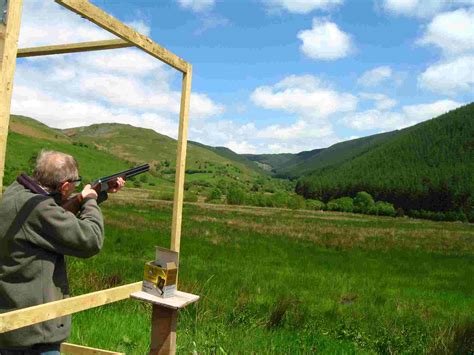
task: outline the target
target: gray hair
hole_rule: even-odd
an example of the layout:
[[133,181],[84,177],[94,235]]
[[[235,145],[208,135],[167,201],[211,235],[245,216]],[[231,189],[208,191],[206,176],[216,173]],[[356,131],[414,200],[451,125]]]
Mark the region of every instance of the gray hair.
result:
[[75,158],[70,155],[54,151],[42,150],[37,157],[35,169],[33,175],[34,179],[41,185],[49,190],[53,191],[57,190],[62,183],[69,180],[79,179],[78,164]]

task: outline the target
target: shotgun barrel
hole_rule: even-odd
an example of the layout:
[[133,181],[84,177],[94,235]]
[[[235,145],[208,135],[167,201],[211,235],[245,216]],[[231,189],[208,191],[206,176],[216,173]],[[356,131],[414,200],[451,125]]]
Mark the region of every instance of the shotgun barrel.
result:
[[[100,178],[96,180],[91,183],[91,187],[96,191],[98,195],[112,187],[113,188],[117,179],[121,177],[126,180],[132,177],[146,172],[150,170],[149,164],[145,164],[108,176]],[[65,201],[62,205],[63,208],[75,214],[77,214],[81,207],[82,199],[82,194],[78,194]]]

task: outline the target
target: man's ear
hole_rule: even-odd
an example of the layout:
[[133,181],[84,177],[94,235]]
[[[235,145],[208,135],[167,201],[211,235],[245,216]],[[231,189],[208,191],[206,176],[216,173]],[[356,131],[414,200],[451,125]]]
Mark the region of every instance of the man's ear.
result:
[[67,182],[64,182],[60,185],[59,190],[59,191],[63,196],[67,194],[69,186],[69,182],[65,181]]

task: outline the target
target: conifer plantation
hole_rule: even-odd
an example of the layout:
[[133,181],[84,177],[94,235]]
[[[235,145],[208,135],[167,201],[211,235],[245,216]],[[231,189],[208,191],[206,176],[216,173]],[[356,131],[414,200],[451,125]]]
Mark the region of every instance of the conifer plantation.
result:
[[398,208],[417,217],[430,216],[428,211],[444,213],[462,220],[473,220],[474,162],[474,102],[436,118],[402,130],[392,135],[381,144],[337,165],[328,166],[318,169],[309,175],[302,177],[297,183],[296,192],[306,198],[319,199],[325,202],[344,196],[354,197],[359,191],[366,191],[376,199],[392,203]]

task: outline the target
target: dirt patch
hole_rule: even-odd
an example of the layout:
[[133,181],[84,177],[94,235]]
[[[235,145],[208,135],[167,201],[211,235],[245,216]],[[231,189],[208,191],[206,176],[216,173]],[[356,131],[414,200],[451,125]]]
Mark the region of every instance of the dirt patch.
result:
[[10,130],[16,133],[31,137],[36,138],[55,141],[65,142],[69,142],[70,141],[63,137],[61,137],[58,133],[57,137],[34,128],[17,122],[11,122],[10,125]]

